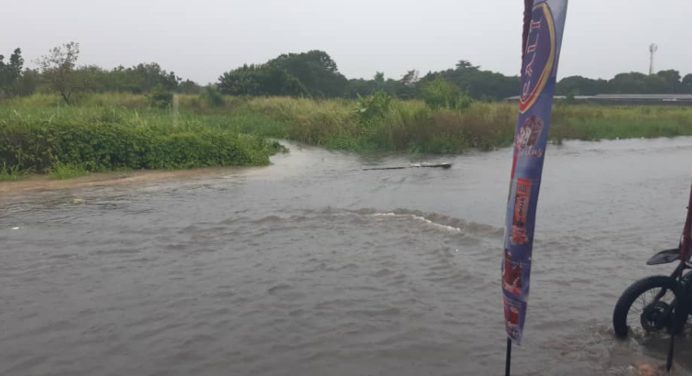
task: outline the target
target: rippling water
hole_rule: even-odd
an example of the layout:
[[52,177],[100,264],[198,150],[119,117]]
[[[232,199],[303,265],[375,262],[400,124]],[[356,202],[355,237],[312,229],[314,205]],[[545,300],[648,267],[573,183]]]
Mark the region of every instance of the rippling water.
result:
[[[0,375],[468,375],[501,374],[504,368],[504,333],[499,284],[503,220],[511,158],[509,149],[445,158],[455,164],[451,170],[421,169],[362,171],[364,167],[409,164],[400,157],[363,158],[293,145],[289,154],[275,157],[272,167],[228,171],[190,181],[66,190],[0,199]],[[672,266],[647,267],[643,264],[653,251],[676,246],[682,226],[691,175],[692,138],[569,143],[551,148],[546,161],[537,226],[532,290],[524,345],[515,351],[514,374],[567,375],[603,374],[630,375],[630,366],[641,361],[663,364],[667,342],[665,338],[636,337],[623,343],[614,340],[610,331],[611,308],[625,287],[642,276],[672,272]],[[692,374],[692,336],[678,343],[676,374]]]

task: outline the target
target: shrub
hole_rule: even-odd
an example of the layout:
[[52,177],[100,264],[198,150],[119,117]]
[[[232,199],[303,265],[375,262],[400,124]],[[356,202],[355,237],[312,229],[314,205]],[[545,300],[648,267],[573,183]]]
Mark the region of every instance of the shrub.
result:
[[51,178],[63,180],[65,179],[69,179],[86,175],[88,173],[85,169],[80,166],[76,165],[62,164],[56,164],[52,169],[49,174]]
[[391,107],[392,97],[388,94],[382,91],[378,91],[372,95],[365,97],[358,96],[356,112],[361,123],[368,123],[378,118],[382,118],[390,111]]
[[73,106],[56,111],[35,109],[28,115],[0,108],[0,165],[7,176],[19,172],[51,172],[57,177],[67,176],[78,170],[90,172],[123,168],[136,169],[165,168],[179,168],[234,165],[265,165],[269,163],[269,156],[279,150],[263,139],[255,136],[238,134],[237,130],[212,123],[188,119],[175,128],[170,127],[170,116],[158,110],[132,111],[122,109],[78,108]]
[[211,85],[206,87],[205,91],[201,94],[202,100],[206,103],[211,107],[222,107],[224,104],[224,98],[222,94],[216,86]]
[[472,101],[468,94],[460,89],[455,85],[439,77],[423,85],[421,90],[421,94],[425,103],[432,109],[440,109],[444,108],[449,109],[463,110],[469,107]]
[[19,180],[22,176],[22,175],[18,168],[15,166],[11,168],[8,168],[6,164],[4,162],[3,164],[0,168],[0,181],[14,181]]
[[166,109],[172,107],[174,94],[170,91],[166,90],[161,86],[157,86],[148,96],[151,107]]

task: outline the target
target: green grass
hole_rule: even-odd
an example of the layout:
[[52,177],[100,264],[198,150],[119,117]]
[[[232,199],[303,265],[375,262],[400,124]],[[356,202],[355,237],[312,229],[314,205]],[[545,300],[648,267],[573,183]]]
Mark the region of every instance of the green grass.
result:
[[282,134],[275,136],[329,148],[361,152],[378,151],[390,151],[436,153],[459,153],[470,148],[488,149],[497,146],[504,146],[511,143],[513,136],[514,111],[505,105],[497,104],[476,103],[463,112],[448,110],[430,110],[422,101],[393,101],[388,111],[384,112],[382,116],[364,121],[358,115],[355,101],[337,100],[319,100],[280,98],[257,98],[242,104],[240,108],[249,109],[252,114],[263,114],[283,125]]
[[8,168],[6,164],[3,164],[0,168],[0,181],[16,181],[21,179],[25,176],[16,167],[12,168]]
[[594,140],[626,138],[647,138],[685,136],[692,135],[692,108],[688,107],[659,106],[627,106],[611,107],[576,105],[569,106],[559,105],[555,110],[551,137],[559,141],[565,139]]
[[[174,116],[170,111],[146,107],[144,100],[137,109],[118,105],[102,106],[103,97],[111,99],[111,96],[94,96],[93,103],[70,106],[47,106],[55,101],[48,96],[36,96],[6,102],[0,106],[0,162],[20,172],[44,173],[56,170],[56,166],[71,166],[88,172],[105,171],[124,168],[135,169],[171,169],[216,166],[247,166],[268,164],[270,155],[278,151],[276,145],[264,139],[259,133],[255,135],[242,131],[253,123],[247,120],[247,116],[225,117],[218,115],[197,115],[186,111]],[[120,99],[130,104],[137,103],[137,96],[112,96],[117,104]],[[257,125],[262,119],[253,119]],[[269,127],[273,122],[267,121]]]
[[[42,94],[0,101],[0,167],[0,180],[16,180],[26,173],[50,173],[56,177],[77,175],[88,172],[121,169],[164,169],[235,165],[267,165],[270,156],[281,149],[267,138],[287,139],[332,149],[360,152],[459,153],[472,148],[484,150],[511,145],[517,116],[516,104],[476,102],[463,111],[446,109],[432,110],[420,101],[392,100],[373,113],[362,108],[369,101],[300,99],[279,97],[261,98],[222,97],[212,101],[206,96],[179,95],[179,111],[152,107],[150,99],[143,95],[108,93],[78,96],[73,106],[65,106],[57,96]],[[555,143],[567,139],[591,140],[692,135],[692,107],[621,106],[612,107],[558,103],[555,107],[550,137]]]
[[[487,150],[512,144],[517,116],[517,104],[476,102],[464,111],[432,110],[419,101],[393,101],[390,108],[383,116],[367,122],[361,122],[357,115],[357,102],[345,100],[319,100],[284,98],[263,98],[247,99],[227,98],[227,104],[224,109],[233,113],[245,113],[252,117],[264,116],[275,121],[272,127],[248,127],[247,131],[262,130],[264,135],[285,138],[327,148],[360,152],[383,151],[431,153],[460,153],[471,148]],[[692,135],[692,108],[668,106],[616,106],[572,105],[560,103],[555,105],[550,137],[553,142],[560,142],[565,139],[594,140],[625,138],[648,138]]]
[[49,174],[50,177],[54,179],[64,180],[87,175],[89,173],[81,166],[77,165],[73,165],[57,164],[52,169]]

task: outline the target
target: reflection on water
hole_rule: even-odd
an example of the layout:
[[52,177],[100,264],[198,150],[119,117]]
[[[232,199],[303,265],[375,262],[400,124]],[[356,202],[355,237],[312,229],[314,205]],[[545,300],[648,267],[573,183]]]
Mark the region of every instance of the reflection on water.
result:
[[[290,154],[277,156],[271,167],[220,172],[186,181],[65,190],[0,201],[0,373],[4,375],[364,375],[418,375],[501,374],[504,360],[504,337],[499,287],[503,215],[509,179],[510,150],[429,159],[454,162],[452,170],[421,169],[362,171],[365,167],[407,165],[410,161],[400,157],[359,158],[352,155],[292,146]],[[591,374],[630,375],[631,365],[644,361],[663,364],[667,339],[638,336],[626,342],[615,342],[609,329],[612,306],[626,286],[642,276],[672,272],[671,266],[647,267],[643,263],[656,250],[676,246],[681,229],[692,170],[692,138],[585,143],[572,141],[548,150],[538,216],[532,291],[524,346],[515,352],[514,374],[578,375]],[[689,336],[677,342],[677,374],[692,374],[692,343]]]

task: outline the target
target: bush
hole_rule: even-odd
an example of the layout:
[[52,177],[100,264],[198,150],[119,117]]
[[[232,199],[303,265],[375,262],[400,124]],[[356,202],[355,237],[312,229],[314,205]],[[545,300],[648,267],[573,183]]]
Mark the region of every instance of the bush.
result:
[[162,86],[158,86],[148,95],[149,101],[151,106],[156,108],[167,109],[172,107],[174,95],[171,91],[167,91]]
[[473,100],[463,91],[453,84],[441,78],[438,78],[423,85],[421,91],[421,95],[425,103],[432,109],[440,109],[444,108],[449,109],[463,110],[469,107]]
[[374,94],[366,97],[358,96],[356,112],[361,123],[368,123],[376,119],[381,119],[390,111],[391,107],[392,97],[388,94],[382,91],[379,91]]
[[15,181],[21,179],[22,175],[18,168],[16,166],[11,168],[8,168],[6,164],[4,162],[3,164],[0,168],[0,181]]
[[86,175],[88,173],[85,169],[80,166],[76,165],[61,164],[57,164],[52,168],[50,172],[50,176],[55,179],[61,179],[59,180],[69,179]]
[[131,169],[178,168],[236,165],[265,165],[269,163],[269,156],[278,151],[271,143],[255,136],[237,134],[235,130],[209,124],[188,121],[175,128],[170,127],[170,115],[164,115],[159,112],[144,112],[96,108],[90,109],[70,107],[61,109],[58,115],[54,110],[41,112],[35,110],[29,115],[0,109],[0,165],[7,176],[21,172],[51,172],[57,177],[68,176],[80,170],[87,172],[127,168]]
[[210,86],[207,86],[205,90],[201,95],[203,101],[208,104],[209,107],[222,107],[224,104],[224,98],[222,94],[216,86]]

